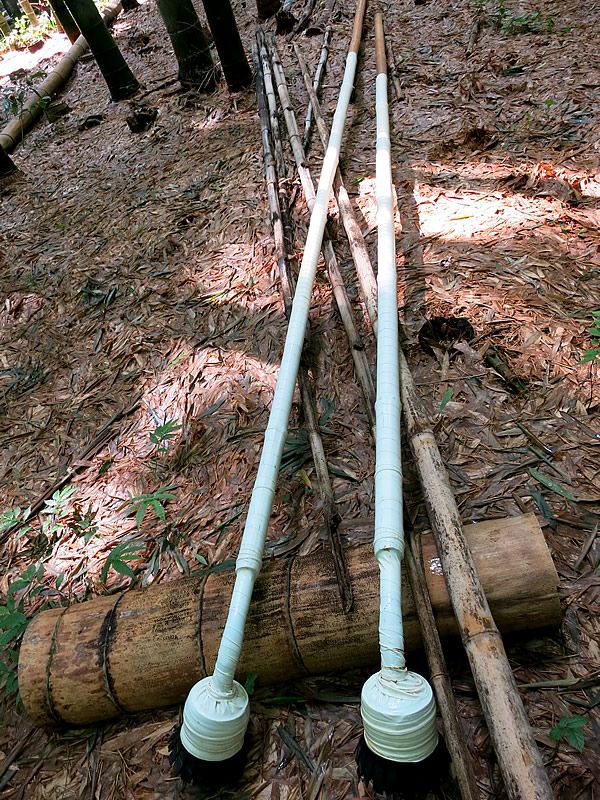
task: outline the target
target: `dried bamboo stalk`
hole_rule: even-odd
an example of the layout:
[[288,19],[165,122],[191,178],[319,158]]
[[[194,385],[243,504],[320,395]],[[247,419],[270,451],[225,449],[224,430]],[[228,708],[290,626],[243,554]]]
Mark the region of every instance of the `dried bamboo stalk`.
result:
[[462,639],[469,661],[508,795],[513,800],[551,800],[553,793],[505,652],[501,636],[494,621],[463,531],[462,523],[446,471],[425,411],[403,353],[400,352],[400,366],[402,401],[411,450],[414,456],[429,517],[440,554],[444,574]]
[[417,610],[424,647],[430,671],[430,678],[443,721],[446,744],[452,760],[456,779],[463,800],[479,800],[479,791],[473,774],[472,761],[454,698],[452,685],[437,626],[423,568],[421,540],[405,522],[405,529],[408,533],[404,555],[404,564],[415,606]]
[[[325,31],[320,57],[314,77],[312,86],[317,96],[325,72],[329,49],[329,42],[331,35],[332,29],[329,24]],[[303,146],[306,151],[310,137],[310,133],[312,124],[313,110],[312,102],[310,100],[304,125],[304,133],[302,141]]]
[[[375,429],[375,418],[374,413],[375,391],[363,343],[357,328],[331,240],[323,238],[323,253],[337,306],[346,332],[354,362],[357,378],[364,400],[370,427],[373,434]],[[306,159],[295,114],[290,99],[284,70],[274,41],[271,37],[268,43],[280,100],[284,113],[289,137],[308,208],[311,212],[315,201],[315,191],[310,172],[306,164]]]
[[[256,85],[263,146],[263,152],[272,224],[284,303],[288,319],[291,312],[295,287],[290,266],[290,245],[286,239],[282,217],[289,216],[289,207],[283,183],[278,180],[276,166],[271,147],[271,137],[274,142],[278,165],[285,169],[276,105],[268,56],[264,44],[259,57],[259,36],[253,46],[253,54],[256,78]],[[330,542],[338,586],[344,612],[348,614],[353,604],[352,588],[339,529],[341,518],[336,509],[325,453],[319,429],[314,395],[306,367],[301,362],[298,373],[298,380],[304,416],[323,505],[323,514],[328,541]]]
[[[88,46],[84,37],[80,36],[61,60],[57,66],[25,100],[21,112],[0,131],[0,145],[8,152],[12,151],[22,140],[24,134],[41,114],[44,102],[51,99],[66,83],[77,61],[87,50]],[[102,13],[103,21],[107,24],[119,13],[122,7],[120,1],[109,4]]]
[[385,42],[387,59],[389,66],[389,76],[391,79],[395,94],[398,99],[402,97],[403,93],[397,73],[396,62],[391,41],[389,37],[387,37]]
[[[359,285],[368,316],[375,331],[377,315],[377,284],[364,238],[355,217],[348,193],[345,187],[339,166],[334,181],[334,190],[342,222],[349,240],[356,269],[359,280]],[[313,88],[306,64],[297,46],[294,43],[294,48],[310,99],[313,105],[313,112],[322,142],[328,140],[327,126],[323,117],[319,101]]]

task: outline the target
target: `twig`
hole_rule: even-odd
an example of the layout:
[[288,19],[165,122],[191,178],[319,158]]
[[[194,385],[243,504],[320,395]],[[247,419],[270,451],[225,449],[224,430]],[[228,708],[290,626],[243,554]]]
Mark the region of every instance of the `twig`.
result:
[[[284,304],[288,318],[291,311],[295,287],[289,263],[290,249],[286,241],[282,217],[289,207],[282,181],[278,184],[276,166],[271,147],[271,136],[274,142],[277,162],[283,164],[283,151],[277,118],[270,66],[266,49],[259,30],[257,30],[257,41],[253,46],[253,51],[265,170],[267,179],[268,195]],[[340,517],[336,509],[322,440],[320,435],[313,392],[306,367],[301,362],[298,373],[298,382],[301,394],[303,411],[323,504],[324,521],[331,546],[342,605],[345,612],[350,611],[353,603],[352,587],[339,532]],[[261,44],[260,58],[258,50]]]
[[31,738],[36,729],[32,727],[13,747],[9,752],[0,766],[0,779],[2,778],[10,767],[19,757],[24,751],[28,745]]
[[[371,431],[375,430],[375,419],[373,410],[375,391],[363,343],[358,331],[331,241],[324,237],[322,249],[338,309],[346,332],[355,366],[357,378],[364,400]],[[308,168],[295,114],[292,108],[283,67],[275,43],[271,37],[269,48],[277,83],[277,87],[286,122],[289,137],[308,208],[311,210],[315,200],[315,188]]]
[[[324,36],[320,57],[312,84],[315,92],[318,95],[319,90],[326,67],[329,49],[329,42],[332,30],[331,26],[327,26]],[[313,111],[312,101],[309,101],[307,112],[304,125],[304,133],[302,141],[303,146],[306,151],[310,137],[310,132],[312,123]]]
[[597,522],[592,531],[586,541],[581,552],[574,565],[574,569],[578,570],[589,552],[596,537],[598,530],[598,524]]
[[391,41],[388,36],[386,39],[386,50],[389,68],[389,73],[397,100],[403,96],[402,88],[398,77],[395,58]]

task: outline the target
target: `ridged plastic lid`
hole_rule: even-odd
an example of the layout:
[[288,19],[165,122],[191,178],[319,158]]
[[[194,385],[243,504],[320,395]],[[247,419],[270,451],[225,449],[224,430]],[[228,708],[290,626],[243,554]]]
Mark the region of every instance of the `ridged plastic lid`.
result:
[[361,715],[363,720],[365,740],[369,748],[376,754],[386,759],[398,762],[416,762],[424,760],[435,750],[438,740],[435,703],[432,690],[428,682],[416,673],[406,670],[398,674],[398,679],[390,679],[379,672],[369,678],[363,687],[361,698]]
[[235,755],[242,747],[249,719],[249,700],[246,691],[238,682],[234,681],[232,691],[228,693],[221,693],[212,686],[211,677],[207,677],[195,684],[189,692],[184,708],[181,735],[182,744],[191,755],[206,761],[223,761]]

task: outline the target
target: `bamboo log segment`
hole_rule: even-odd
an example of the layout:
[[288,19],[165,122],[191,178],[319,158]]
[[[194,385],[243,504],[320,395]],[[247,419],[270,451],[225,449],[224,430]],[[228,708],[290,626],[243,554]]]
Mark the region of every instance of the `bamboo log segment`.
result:
[[[80,36],[61,60],[56,67],[25,100],[21,112],[0,131],[0,144],[7,152],[11,152],[22,140],[24,134],[41,114],[43,102],[51,99],[59,91],[63,88],[71,74],[77,61],[88,49],[87,43],[83,36]],[[113,2],[105,8],[101,15],[106,25],[122,10],[121,1]]]
[[[42,612],[33,619],[24,636],[19,658],[19,686],[24,706],[35,724],[51,727],[86,724],[128,713],[182,702],[191,686],[213,670],[226,615],[235,576],[234,570],[211,572],[161,585]],[[373,665],[378,659],[377,621],[379,605],[378,569],[372,551],[372,525],[361,520],[345,524],[345,530],[364,535],[368,543],[346,550],[355,601],[352,613],[344,614],[330,552],[324,550],[307,556],[267,561],[256,583],[242,654],[236,674],[240,680],[256,672],[261,686],[306,675]],[[540,629],[558,625],[561,618],[557,573],[534,514],[468,525],[464,529],[496,620],[504,632]],[[423,564],[439,631],[445,636],[456,636],[458,631],[432,535],[423,535]],[[403,581],[403,606],[406,648],[420,647],[419,624],[407,582]]]

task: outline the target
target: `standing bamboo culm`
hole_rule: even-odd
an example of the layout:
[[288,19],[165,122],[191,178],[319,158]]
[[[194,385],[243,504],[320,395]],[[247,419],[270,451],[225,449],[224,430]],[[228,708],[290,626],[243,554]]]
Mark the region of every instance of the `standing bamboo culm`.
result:
[[6,38],[10,36],[11,30],[9,23],[3,15],[0,10],[0,31]]
[[122,100],[131,96],[138,90],[139,84],[127,64],[95,5],[94,0],[65,0],[67,6],[92,52],[100,70],[106,82],[113,100]]
[[209,26],[218,52],[226,82],[230,91],[237,91],[249,86],[252,80],[252,73],[243,46],[232,9],[229,0],[202,0]]
[[[277,107],[268,55],[260,29],[257,32],[257,42],[254,48],[256,81],[269,200],[279,270],[286,315],[289,319],[293,302],[294,282],[290,265],[290,256],[293,251],[292,242],[292,229],[285,183],[285,165],[277,112]],[[306,366],[301,361],[298,374],[298,381],[302,402],[302,406],[322,502],[327,539],[331,547],[342,606],[346,614],[351,610],[353,603],[352,589],[339,529],[341,518],[336,509],[326,457],[319,429],[315,399]],[[276,153],[276,163],[272,153],[271,139]],[[310,338],[310,330],[308,325],[306,337]],[[261,47],[259,59],[258,47]]]
[[28,0],[19,0],[20,5],[27,16],[32,27],[39,27],[39,20],[36,14]]
[[208,42],[193,4],[191,0],[156,0],[158,9],[170,39],[179,67],[178,78],[182,86],[208,92],[214,90],[216,83],[214,66]]
[[0,144],[0,179],[9,175],[16,171],[16,166],[8,154]]
[[17,0],[2,0],[2,4],[11,18],[13,22],[21,16],[21,10],[18,5]]
[[74,43],[80,34],[79,29],[72,15],[66,5],[64,0],[48,0],[49,3],[56,17],[56,18],[71,42]]

